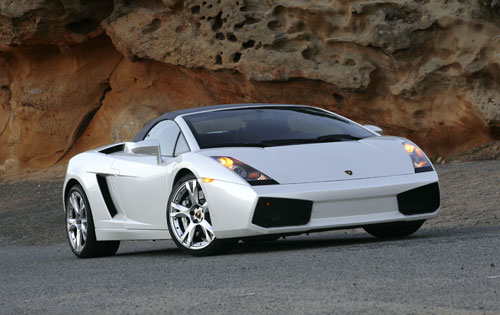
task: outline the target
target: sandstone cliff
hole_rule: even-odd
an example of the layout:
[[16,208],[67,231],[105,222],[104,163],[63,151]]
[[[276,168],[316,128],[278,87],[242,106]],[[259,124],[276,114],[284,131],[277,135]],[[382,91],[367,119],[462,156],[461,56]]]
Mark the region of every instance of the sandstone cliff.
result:
[[78,152],[114,141],[128,140],[149,120],[163,112],[186,107],[221,103],[262,102],[315,104],[362,122],[380,125],[387,133],[409,137],[420,145],[431,155],[447,156],[500,137],[500,33],[499,6],[495,1],[457,0],[414,1],[278,0],[207,0],[203,1],[159,0],[117,0],[113,1],[37,0],[0,1],[0,171],[25,167],[44,167],[64,160]]

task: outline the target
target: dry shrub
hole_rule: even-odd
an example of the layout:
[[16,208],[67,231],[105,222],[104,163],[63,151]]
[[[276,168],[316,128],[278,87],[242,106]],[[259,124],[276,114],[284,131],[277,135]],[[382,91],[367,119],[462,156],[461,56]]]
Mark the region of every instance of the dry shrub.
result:
[[490,17],[498,21],[500,21],[500,0],[478,0],[481,7]]

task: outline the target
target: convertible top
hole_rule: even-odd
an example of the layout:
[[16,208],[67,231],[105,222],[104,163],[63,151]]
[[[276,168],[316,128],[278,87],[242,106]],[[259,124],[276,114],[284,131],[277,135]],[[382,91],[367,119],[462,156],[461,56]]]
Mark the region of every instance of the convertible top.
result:
[[284,106],[306,106],[308,105],[284,104],[279,104],[257,103],[248,103],[244,104],[231,104],[217,105],[205,106],[174,111],[168,112],[155,119],[150,122],[142,129],[137,133],[133,140],[135,142],[143,140],[148,133],[155,125],[161,121],[168,120],[174,120],[177,116],[182,115],[189,114],[211,110],[216,110],[230,108],[239,108],[237,107],[246,108],[251,107]]

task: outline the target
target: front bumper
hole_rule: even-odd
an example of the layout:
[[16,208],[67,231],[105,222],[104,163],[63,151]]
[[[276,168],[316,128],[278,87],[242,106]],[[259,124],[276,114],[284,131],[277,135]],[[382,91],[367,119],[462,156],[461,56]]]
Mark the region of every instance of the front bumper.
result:
[[[211,220],[217,238],[229,238],[276,234],[291,234],[318,230],[355,227],[368,224],[401,221],[423,220],[435,217],[439,213],[439,208],[430,213],[405,215],[400,212],[397,195],[415,188],[438,182],[438,177],[434,172],[351,180],[295,184],[259,186],[252,186],[218,181],[202,185],[211,210]],[[306,224],[289,226],[271,227],[263,227],[252,223],[256,206],[261,197],[296,199],[312,201],[312,207],[310,219]]]

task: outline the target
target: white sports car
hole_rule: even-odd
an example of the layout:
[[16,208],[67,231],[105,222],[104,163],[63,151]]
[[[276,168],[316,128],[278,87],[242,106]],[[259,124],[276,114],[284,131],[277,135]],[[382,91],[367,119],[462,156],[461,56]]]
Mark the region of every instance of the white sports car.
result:
[[424,152],[408,139],[379,135],[383,131],[375,126],[362,126],[337,114],[315,107],[298,105],[240,104],[211,106],[170,112],[152,121],[137,134],[133,142],[118,143],[79,154],[70,160],[64,185],[63,194],[69,244],[74,254],[82,258],[115,254],[121,240],[172,239],[183,252],[198,256],[220,253],[234,246],[239,241],[273,240],[283,236],[335,229],[361,227],[376,237],[405,237],[417,231],[426,220],[437,216],[441,204],[437,173]]

